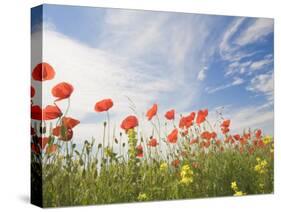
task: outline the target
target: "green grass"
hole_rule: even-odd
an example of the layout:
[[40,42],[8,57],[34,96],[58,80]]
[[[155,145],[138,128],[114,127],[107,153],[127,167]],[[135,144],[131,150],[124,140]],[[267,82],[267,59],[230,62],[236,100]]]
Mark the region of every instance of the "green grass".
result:
[[[224,152],[211,147],[208,151],[199,148],[196,152],[192,151],[189,144],[183,147],[186,152],[185,156],[178,157],[180,161],[179,165],[175,168],[170,162],[152,158],[142,159],[131,157],[127,160],[114,154],[106,156],[101,165],[99,160],[93,152],[98,146],[85,142],[82,152],[75,151],[75,145],[68,145],[69,150],[67,155],[64,151],[59,151],[55,154],[49,155],[45,155],[43,166],[43,207],[49,207],[113,203],[124,202],[149,201],[194,198],[214,197],[225,196],[233,196],[235,193],[231,187],[231,183],[235,181],[240,191],[247,194],[260,194],[273,192],[273,157],[272,148],[273,144],[271,143],[262,148],[257,148],[251,155],[247,150],[241,153],[238,148],[232,147],[225,147]],[[192,178],[192,182],[188,184],[181,183],[181,175],[182,167],[188,163],[193,173]],[[258,163],[257,158],[268,161],[262,174],[254,170]],[[163,170],[159,169],[162,163],[168,163],[168,168]],[[34,155],[33,161],[38,156]],[[250,148],[249,144],[246,148]]]

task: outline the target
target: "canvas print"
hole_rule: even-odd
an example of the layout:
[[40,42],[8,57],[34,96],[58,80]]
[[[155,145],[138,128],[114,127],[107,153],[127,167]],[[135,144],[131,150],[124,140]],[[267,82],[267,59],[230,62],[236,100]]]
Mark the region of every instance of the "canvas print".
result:
[[273,194],[274,188],[274,20],[269,18],[241,17],[167,12],[55,5],[44,4],[31,9],[31,187],[31,202],[41,207],[55,207],[98,204],[121,203],[265,194]]

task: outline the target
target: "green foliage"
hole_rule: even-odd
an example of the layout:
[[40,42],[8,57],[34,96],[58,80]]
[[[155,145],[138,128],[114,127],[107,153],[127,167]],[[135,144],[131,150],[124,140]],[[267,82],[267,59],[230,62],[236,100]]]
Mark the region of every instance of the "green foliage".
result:
[[[158,160],[150,158],[145,159],[131,158],[127,161],[123,156],[119,156],[113,153],[111,149],[105,150],[107,159],[99,160],[97,155],[93,154],[93,145],[86,141],[83,148],[80,152],[76,150],[76,146],[67,143],[66,148],[68,149],[66,155],[62,151],[49,157],[48,161],[43,164],[43,203],[44,207],[51,207],[77,205],[99,204],[123,202],[166,200],[190,198],[215,197],[222,196],[233,196],[235,193],[231,186],[233,182],[237,183],[237,194],[250,194],[273,193],[273,153],[270,145],[257,149],[254,153],[250,154],[246,151],[242,152],[234,148],[229,148],[223,151],[210,151],[206,152],[200,151],[196,155],[189,154],[186,156],[182,157],[178,166],[171,165],[171,161]],[[263,172],[257,170],[256,166],[260,164],[259,160],[266,161]],[[134,141],[135,136],[132,131],[129,140]],[[188,181],[183,180],[184,177],[189,177]],[[97,146],[96,152],[102,147]],[[135,155],[133,148],[129,149]]]

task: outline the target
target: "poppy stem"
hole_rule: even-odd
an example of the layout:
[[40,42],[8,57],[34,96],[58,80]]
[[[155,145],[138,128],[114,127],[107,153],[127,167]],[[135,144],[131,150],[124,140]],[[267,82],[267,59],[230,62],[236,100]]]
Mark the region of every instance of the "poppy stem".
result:
[[70,98],[68,98],[68,103],[67,108],[64,114],[64,116],[66,116],[70,108]]
[[105,144],[105,135],[106,125],[104,124],[103,138],[102,149],[102,163],[104,158]]
[[110,112],[106,111],[107,116],[108,128],[108,140],[107,147],[111,146],[110,145],[110,120],[109,113]]

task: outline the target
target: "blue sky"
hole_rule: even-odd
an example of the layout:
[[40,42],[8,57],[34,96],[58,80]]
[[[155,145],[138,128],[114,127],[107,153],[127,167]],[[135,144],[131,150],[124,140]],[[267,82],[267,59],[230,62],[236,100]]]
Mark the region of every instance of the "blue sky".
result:
[[[79,7],[48,5],[44,5],[43,11],[43,57],[58,70],[57,79],[73,82],[76,89],[73,98],[73,114],[81,120],[80,133],[85,134],[94,125],[104,119],[103,114],[95,114],[92,110],[93,104],[100,98],[111,97],[116,103],[110,114],[117,127],[121,118],[128,114],[130,102],[123,96],[129,96],[136,103],[138,111],[142,114],[154,103],[159,103],[159,113],[163,113],[170,108],[175,108],[178,114],[184,114],[207,107],[210,111],[210,119],[216,120],[216,111],[223,111],[224,116],[233,120],[233,131],[261,127],[268,133],[273,133],[273,20],[264,18],[253,18],[176,13]],[[32,21],[32,38],[34,41],[39,30],[37,26],[42,24],[40,7],[33,10]],[[47,103],[52,97],[45,97]],[[46,89],[52,86],[47,84]]]

